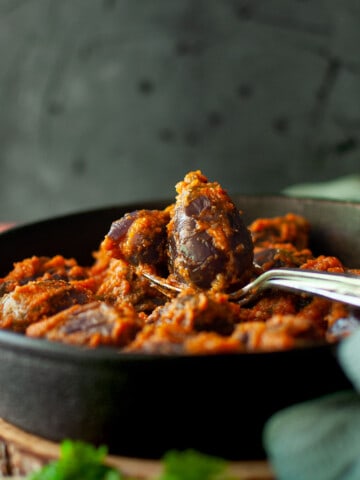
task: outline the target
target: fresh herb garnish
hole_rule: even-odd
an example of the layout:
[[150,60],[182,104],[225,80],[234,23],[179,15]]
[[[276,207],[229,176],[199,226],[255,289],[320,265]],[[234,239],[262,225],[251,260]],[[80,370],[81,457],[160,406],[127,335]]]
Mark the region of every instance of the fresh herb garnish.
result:
[[93,446],[84,442],[65,440],[61,443],[60,450],[60,455],[58,460],[53,461],[42,467],[39,471],[34,473],[29,476],[29,480],[122,480],[126,479],[120,472],[104,463],[107,452],[107,448],[103,446],[97,449]]
[[178,451],[170,451],[166,453],[163,459],[163,472],[157,480],[234,480],[236,479],[226,474],[227,462],[223,459],[217,457],[206,455],[194,450],[186,450],[182,452]]
[[[30,474],[27,480],[137,480],[125,476],[116,469],[105,464],[105,460],[107,453],[107,448],[103,446],[96,448],[92,445],[84,442],[65,440],[61,443],[59,459],[51,462],[44,466],[37,472]],[[157,477],[148,480],[237,480],[226,473],[227,462],[223,459],[208,455],[190,449],[183,451],[170,451],[165,454],[162,461],[163,465],[162,473]]]

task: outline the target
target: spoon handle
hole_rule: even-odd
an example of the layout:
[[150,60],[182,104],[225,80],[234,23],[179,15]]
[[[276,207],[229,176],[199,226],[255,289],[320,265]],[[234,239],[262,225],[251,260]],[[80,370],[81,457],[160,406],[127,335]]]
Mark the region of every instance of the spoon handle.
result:
[[257,279],[245,288],[249,293],[254,289],[258,291],[265,288],[274,287],[295,292],[303,292],[327,298],[331,300],[343,302],[360,308],[360,275],[356,275],[347,273],[336,273],[320,271],[284,268],[267,271]]

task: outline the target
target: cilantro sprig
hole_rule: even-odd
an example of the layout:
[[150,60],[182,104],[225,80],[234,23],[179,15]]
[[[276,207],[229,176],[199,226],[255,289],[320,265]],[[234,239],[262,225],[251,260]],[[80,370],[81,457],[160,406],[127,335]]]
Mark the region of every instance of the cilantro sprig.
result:
[[109,480],[125,480],[124,476],[114,468],[108,466],[104,463],[107,452],[107,448],[103,446],[96,448],[90,444],[84,442],[65,440],[61,443],[60,450],[60,454],[59,459],[51,462],[44,466],[38,471],[28,476],[29,480]]
[[[85,442],[65,440],[61,443],[59,459],[53,461],[44,466],[37,472],[30,474],[27,480],[138,480],[134,478],[125,477],[121,472],[105,463],[108,448],[104,446],[97,448]],[[171,450],[165,454],[162,460],[163,467],[160,476],[148,480],[240,480],[227,475],[227,463],[224,459],[204,454],[194,450],[190,449],[183,451]]]

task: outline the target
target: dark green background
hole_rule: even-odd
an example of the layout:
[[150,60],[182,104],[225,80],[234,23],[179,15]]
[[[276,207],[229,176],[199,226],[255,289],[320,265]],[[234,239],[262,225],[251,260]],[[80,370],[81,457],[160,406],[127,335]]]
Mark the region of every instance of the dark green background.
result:
[[176,184],[189,170],[200,169],[212,180],[218,180],[228,191],[242,193],[277,192],[290,185],[306,181],[320,181],[359,171],[360,110],[360,3],[356,0],[53,0],[0,0],[0,220],[28,221],[95,206],[159,197],[174,197]]

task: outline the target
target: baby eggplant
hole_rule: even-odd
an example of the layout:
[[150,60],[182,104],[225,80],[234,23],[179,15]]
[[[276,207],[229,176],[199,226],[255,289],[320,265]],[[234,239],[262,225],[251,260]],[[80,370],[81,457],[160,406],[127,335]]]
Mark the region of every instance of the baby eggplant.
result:
[[164,266],[167,262],[167,253],[166,249],[167,233],[166,226],[170,218],[167,209],[163,210],[148,210],[144,209],[127,213],[121,218],[113,222],[108,233],[105,238],[104,243],[105,248],[110,251],[111,257],[124,259],[133,266],[143,265]]
[[199,170],[187,174],[182,182],[176,185],[177,196],[168,227],[168,240],[169,270],[176,280],[187,285],[207,289],[211,288],[217,291],[227,291],[245,284],[249,279],[253,270],[253,246],[251,234],[246,225],[241,214],[225,190],[216,182],[211,183]]

